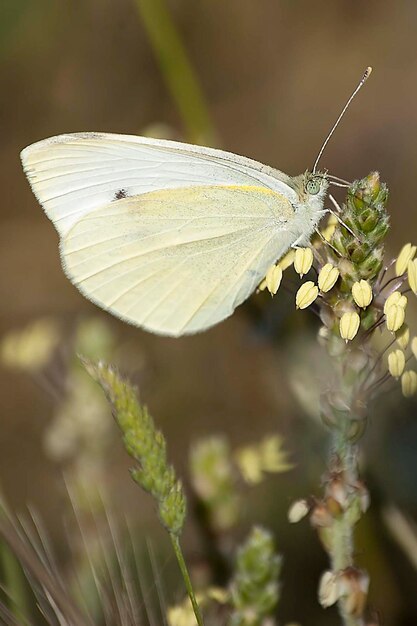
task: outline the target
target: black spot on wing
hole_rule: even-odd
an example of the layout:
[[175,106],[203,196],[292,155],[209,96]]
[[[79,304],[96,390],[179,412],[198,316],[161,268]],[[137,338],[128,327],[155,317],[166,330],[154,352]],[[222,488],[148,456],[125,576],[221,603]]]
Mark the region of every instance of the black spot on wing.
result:
[[128,197],[128,193],[126,189],[122,188],[123,189],[119,189],[115,194],[113,200],[119,200]]

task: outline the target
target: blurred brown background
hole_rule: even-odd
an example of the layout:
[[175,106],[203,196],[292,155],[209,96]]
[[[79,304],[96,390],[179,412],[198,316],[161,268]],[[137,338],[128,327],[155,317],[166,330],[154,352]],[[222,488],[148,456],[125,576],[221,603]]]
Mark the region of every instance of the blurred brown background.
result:
[[[243,307],[230,320],[202,335],[175,340],[151,336],[100,313],[67,281],[60,267],[56,231],[43,214],[29,188],[19,162],[19,150],[34,141],[65,132],[92,131],[143,134],[167,124],[173,137],[188,139],[187,128],[168,89],[135,0],[1,0],[0,11],[0,334],[5,334],[41,316],[56,318],[67,330],[81,317],[96,314],[109,322],[121,347],[118,364],[136,375],[143,396],[166,435],[179,470],[183,471],[189,442],[201,435],[225,431],[236,446],[278,429],[298,468],[292,473],[270,479],[251,500],[245,526],[254,520],[273,527],[285,559],[282,622],[337,623],[336,615],[317,609],[314,596],[318,577],[326,562],[309,525],[287,528],[286,510],[291,499],[316,490],[324,465],[326,443],[321,428],[304,416],[286,380],[288,357],[296,342],[303,359],[302,333],[314,332],[314,322],[305,314],[292,315],[292,303],[278,297],[268,313],[269,299]],[[417,7],[416,2],[272,0],[170,0],[169,8],[202,88],[219,146],[297,174],[310,167],[322,142],[344,102],[367,65],[374,66],[374,73],[331,141],[321,164],[335,174],[351,180],[376,169],[389,186],[392,225],[388,243],[393,252],[407,240],[417,241],[415,189],[417,160]],[[360,558],[372,572],[371,600],[390,625],[403,626],[417,623],[416,573],[390,536],[379,517],[380,505],[391,501],[417,514],[415,403],[402,404],[394,393],[384,403],[393,409],[389,420],[373,416],[365,443],[369,460],[367,472],[375,507],[360,531]],[[13,508],[20,511],[28,501],[40,509],[50,532],[59,542],[63,502],[61,468],[46,455],[42,437],[53,412],[53,399],[35,379],[3,367],[0,377],[0,472],[2,488]],[[136,511],[136,491],[125,474],[127,464],[121,449],[109,461],[109,477],[121,506],[152,521],[153,509],[147,498],[139,498],[141,510]],[[271,333],[271,319],[277,320]]]

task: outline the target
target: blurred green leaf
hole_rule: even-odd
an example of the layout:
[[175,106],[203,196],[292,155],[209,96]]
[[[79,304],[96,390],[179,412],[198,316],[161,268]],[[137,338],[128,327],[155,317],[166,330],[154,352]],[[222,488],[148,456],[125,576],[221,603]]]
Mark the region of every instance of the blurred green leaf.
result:
[[177,29],[164,0],[135,0],[139,12],[166,83],[181,116],[187,132],[188,138],[195,143],[215,143],[215,132],[200,84]]
[[1,54],[9,42],[10,38],[14,35],[15,31],[24,15],[32,4],[32,0],[1,0],[0,7],[0,52]]

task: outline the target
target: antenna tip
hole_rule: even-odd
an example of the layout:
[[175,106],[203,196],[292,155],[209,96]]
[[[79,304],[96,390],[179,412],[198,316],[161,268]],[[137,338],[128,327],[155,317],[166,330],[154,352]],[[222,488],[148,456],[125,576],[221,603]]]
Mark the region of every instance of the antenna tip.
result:
[[372,67],[370,66],[368,66],[365,71],[363,78],[364,81],[366,81],[369,77],[372,72]]

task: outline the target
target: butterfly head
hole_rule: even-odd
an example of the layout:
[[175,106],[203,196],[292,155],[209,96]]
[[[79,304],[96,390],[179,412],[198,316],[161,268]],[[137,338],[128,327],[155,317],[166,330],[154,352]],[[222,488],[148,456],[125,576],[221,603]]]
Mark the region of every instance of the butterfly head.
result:
[[308,196],[312,196],[321,195],[325,193],[327,189],[328,185],[327,176],[325,172],[320,172],[312,173],[307,171],[304,175],[303,188],[304,186],[303,192]]
[[305,173],[292,179],[290,184],[297,193],[299,200],[303,204],[315,199],[319,200],[323,199],[328,187],[328,182],[326,172],[318,172],[314,173],[307,171]]

